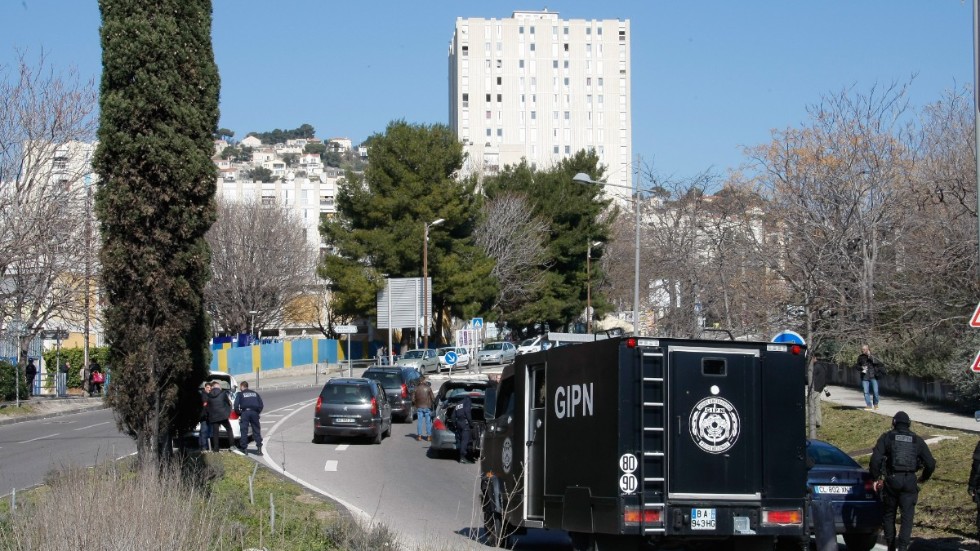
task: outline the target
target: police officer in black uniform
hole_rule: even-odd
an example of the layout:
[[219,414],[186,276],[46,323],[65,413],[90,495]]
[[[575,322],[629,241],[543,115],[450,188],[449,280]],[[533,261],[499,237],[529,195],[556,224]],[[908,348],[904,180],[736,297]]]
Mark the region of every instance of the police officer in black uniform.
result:
[[[892,429],[880,436],[873,450],[870,466],[872,476],[877,480],[884,476],[882,499],[884,504],[883,524],[885,537],[889,551],[896,550],[907,551],[909,547],[914,516],[914,510],[918,495],[918,483],[923,483],[929,479],[935,470],[936,462],[923,439],[910,430],[910,417],[903,411],[898,411],[893,418]],[[896,509],[901,508],[901,526],[897,539],[895,532]],[[915,472],[923,468],[922,476],[917,479]],[[876,482],[876,488],[881,487],[881,482]]]
[[980,537],[980,496],[977,495],[980,490],[980,442],[979,440],[973,453],[971,470],[968,482],[968,493],[977,505],[977,513],[976,522],[978,533],[978,537]]
[[456,428],[456,437],[459,454],[459,463],[473,463],[467,458],[471,436],[472,414],[472,401],[469,395],[465,395],[461,402],[454,410],[453,415]]
[[260,395],[256,392],[249,389],[247,382],[243,381],[240,385],[240,391],[234,400],[234,410],[240,415],[240,437],[239,450],[247,451],[249,438],[249,428],[251,427],[257,447],[257,455],[262,456],[262,437],[260,427],[260,414],[264,406]]

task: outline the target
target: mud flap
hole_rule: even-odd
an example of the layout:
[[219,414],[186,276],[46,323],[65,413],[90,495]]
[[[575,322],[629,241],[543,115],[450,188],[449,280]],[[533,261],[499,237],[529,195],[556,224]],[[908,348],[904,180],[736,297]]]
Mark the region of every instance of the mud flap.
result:
[[812,500],[810,504],[810,512],[812,516],[817,551],[836,551],[838,548],[835,529],[835,517],[833,507],[831,502],[822,500]]

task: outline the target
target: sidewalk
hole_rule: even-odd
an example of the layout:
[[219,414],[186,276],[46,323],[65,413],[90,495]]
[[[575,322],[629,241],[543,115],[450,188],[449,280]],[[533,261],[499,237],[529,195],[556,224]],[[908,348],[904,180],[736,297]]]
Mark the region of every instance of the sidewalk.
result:
[[[980,433],[980,424],[972,416],[958,412],[940,404],[927,403],[915,401],[902,397],[896,397],[880,394],[879,410],[873,412],[890,418],[899,411],[905,411],[911,419],[914,425],[919,424],[937,427],[954,429],[976,433]],[[830,398],[823,394],[821,397],[823,401],[840,405],[862,409],[866,407],[862,389],[837,386],[827,386],[826,388],[831,394]]]

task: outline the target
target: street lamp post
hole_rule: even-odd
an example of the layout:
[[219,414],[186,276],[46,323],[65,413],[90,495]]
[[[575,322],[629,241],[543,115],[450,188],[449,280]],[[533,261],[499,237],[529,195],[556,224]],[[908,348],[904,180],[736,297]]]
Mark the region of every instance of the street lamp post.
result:
[[[632,316],[633,318],[634,333],[639,333],[639,298],[640,294],[639,290],[640,270],[640,220],[639,187],[632,195],[635,209],[635,248],[634,271],[634,285],[633,308]],[[573,177],[573,181],[578,183],[610,186],[628,189],[633,189],[627,186],[593,181],[586,173],[578,173]]]
[[592,248],[601,245],[601,242],[588,242],[587,257],[587,305],[586,309],[587,325],[587,333],[592,334],[592,320],[591,297],[591,271],[590,267],[591,263],[591,252]]
[[[258,312],[254,310],[251,310],[248,312],[250,317],[249,324],[249,343],[251,347],[254,343],[254,317]],[[260,388],[260,369],[255,369],[255,366],[253,366],[256,378],[256,388]]]
[[423,266],[422,291],[423,309],[423,349],[428,349],[429,321],[429,314],[428,310],[429,304],[428,298],[427,279],[428,275],[427,268],[427,255],[429,235],[429,228],[435,226],[442,224],[445,220],[440,218],[424,225],[424,231]]

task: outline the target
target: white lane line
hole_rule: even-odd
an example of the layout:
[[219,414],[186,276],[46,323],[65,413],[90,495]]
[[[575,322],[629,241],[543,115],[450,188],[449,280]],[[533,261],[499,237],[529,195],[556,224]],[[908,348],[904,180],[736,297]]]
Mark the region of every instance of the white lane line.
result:
[[348,449],[349,448],[349,444],[341,444],[336,447],[336,451],[344,451]]
[[88,429],[107,424],[111,423],[107,421],[105,422],[99,423],[92,425],[75,429],[73,430],[78,431],[79,431]]
[[[332,499],[346,508],[359,520],[363,522],[370,522],[372,518],[366,511],[323,489],[286,471],[273,457],[270,448],[270,453],[266,453],[264,457],[265,463],[272,469],[293,480],[299,484],[313,491]],[[311,405],[315,402],[312,400],[298,404],[301,408],[294,411],[284,418],[276,423],[269,431],[265,439],[271,444],[275,432],[294,414],[304,410],[306,406]]]
[[338,461],[336,460],[328,460],[325,465],[324,470],[324,471],[329,472],[336,472],[338,467]]
[[48,435],[29,440],[19,442],[20,444],[35,442],[43,439],[52,438],[59,435],[59,433],[54,433],[56,434]]

